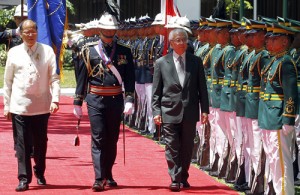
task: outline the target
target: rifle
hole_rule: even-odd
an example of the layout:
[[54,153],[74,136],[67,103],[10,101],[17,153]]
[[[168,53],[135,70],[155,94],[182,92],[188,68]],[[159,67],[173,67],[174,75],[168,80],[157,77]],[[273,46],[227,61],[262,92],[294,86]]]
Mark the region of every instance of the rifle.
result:
[[201,167],[206,166],[210,164],[210,143],[211,131],[211,127],[209,122],[205,123],[207,124],[203,124],[203,128],[202,135],[203,133],[202,137],[204,138],[204,142],[201,148],[201,157],[199,163]]
[[[237,185],[241,185],[245,183],[246,182],[245,179],[245,172],[244,168],[245,169],[243,165],[244,159],[244,152],[243,148],[244,144],[244,135],[242,131],[242,142],[240,147],[241,149],[239,160],[238,166],[240,167],[237,170],[235,178],[235,184]],[[244,170],[241,170],[242,169]]]
[[216,151],[216,143],[217,145],[216,136],[215,139],[214,146],[212,151],[213,155],[212,158],[213,156],[212,162],[211,160],[212,164],[210,165],[210,169],[211,173],[215,171],[218,171],[218,162],[220,157],[219,156],[217,152]]
[[148,104],[147,99],[147,97],[145,97],[144,106],[142,111],[141,122],[141,127],[146,130],[147,125],[148,127],[147,123],[148,125],[147,118],[147,109],[148,105],[146,104]]
[[125,166],[125,114],[123,114],[123,126],[122,124],[123,128],[123,162]]
[[[226,171],[227,166],[228,162],[229,155],[230,153],[231,152],[228,152],[224,160],[223,160],[223,164],[221,164],[218,168],[218,178],[220,178],[225,177]],[[224,148],[222,154],[222,160],[224,156],[225,150],[226,152],[225,148],[226,142],[227,144],[227,148],[229,148],[229,151],[231,150],[230,147],[231,148],[228,140],[226,138],[226,141],[224,143]]]
[[[225,175],[226,179],[225,180],[230,183],[231,182],[235,179],[236,171],[237,166],[236,165],[237,162],[236,153],[234,149],[234,146],[232,146],[230,149],[229,155],[228,162],[226,170],[226,174]],[[232,141],[233,145],[235,142],[235,138],[233,136],[233,143]],[[234,158],[233,160],[232,162],[232,158]]]
[[[261,152],[257,168],[256,173],[253,179],[251,188],[251,192],[254,194],[259,194],[264,191],[264,181],[265,165],[266,157],[265,153],[263,149],[263,144],[261,144]],[[260,185],[257,185],[258,184]]]
[[196,134],[194,140],[194,144],[192,156],[191,161],[191,163],[195,163],[199,165],[198,163],[198,159],[197,152],[198,154],[198,149],[200,146],[201,145],[199,133],[196,127]]
[[202,129],[202,135],[200,136],[198,132],[199,139],[199,143],[196,155],[197,159],[197,162],[196,162],[200,167],[201,169],[201,162],[203,147],[202,140],[203,142],[202,138],[203,140],[203,133],[204,129]]
[[146,100],[147,102],[146,96],[141,106],[140,113],[139,112],[139,117],[138,126],[137,126],[139,130],[144,131],[146,131],[145,126],[145,119],[147,107],[147,103]]
[[[134,127],[135,125],[136,116],[137,116],[138,101],[134,101],[134,109],[135,107],[134,112],[132,115],[127,116],[129,121],[128,120],[129,126],[130,127]],[[137,97],[136,91],[134,94],[134,98],[135,100],[139,99]]]

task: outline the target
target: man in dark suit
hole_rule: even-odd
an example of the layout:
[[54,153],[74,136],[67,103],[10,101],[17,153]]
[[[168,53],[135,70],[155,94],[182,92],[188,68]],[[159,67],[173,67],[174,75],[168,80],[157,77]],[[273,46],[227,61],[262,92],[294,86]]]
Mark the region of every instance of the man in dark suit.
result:
[[206,83],[203,67],[201,59],[192,54],[186,52],[187,48],[188,35],[184,29],[175,29],[170,32],[169,37],[170,45],[174,51],[157,60],[154,69],[152,105],[154,120],[157,125],[163,124],[163,131],[165,136],[166,144],[165,154],[168,166],[168,171],[172,181],[169,187],[171,191],[180,191],[180,186],[189,189],[190,185],[187,180],[189,176],[188,172],[192,155],[194,140],[196,129],[196,123],[199,119],[199,102],[201,106],[201,122],[205,124],[208,120],[209,107]]

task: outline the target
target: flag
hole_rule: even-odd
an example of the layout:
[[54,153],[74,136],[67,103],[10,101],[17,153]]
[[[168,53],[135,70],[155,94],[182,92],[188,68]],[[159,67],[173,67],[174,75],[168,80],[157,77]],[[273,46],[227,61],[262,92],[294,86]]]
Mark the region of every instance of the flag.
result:
[[61,73],[63,58],[64,48],[62,44],[64,33],[64,31],[67,27],[67,19],[66,4],[66,0],[28,0],[28,18],[36,22],[38,29],[38,37],[37,41],[41,43],[47,44],[53,48],[56,55],[57,71],[57,75]]
[[[166,26],[170,18],[174,16],[179,16],[180,18],[180,13],[177,7],[176,3],[173,2],[173,0],[161,0],[161,12],[163,15],[164,21]],[[167,54],[168,44],[169,46],[168,40],[168,36],[167,31],[165,28],[164,45],[163,55],[165,55]]]
[[33,0],[29,0],[27,1],[28,13],[28,18],[36,22],[38,29],[38,36],[37,41],[41,43],[43,43],[47,45],[52,46],[51,36],[50,32],[48,19],[47,15],[46,2],[43,0],[36,0],[38,1]]
[[64,31],[67,27],[66,0],[48,0],[49,7],[48,12],[48,17],[50,29],[51,37],[53,45],[53,48],[56,54],[56,60],[59,68],[57,70],[59,75],[62,67],[63,59],[64,48],[62,44],[63,41]]

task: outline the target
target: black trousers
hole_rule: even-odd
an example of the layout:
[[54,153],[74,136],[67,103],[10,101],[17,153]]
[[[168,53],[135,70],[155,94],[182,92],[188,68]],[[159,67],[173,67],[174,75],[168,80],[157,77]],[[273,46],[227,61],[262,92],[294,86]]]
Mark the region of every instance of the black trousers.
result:
[[119,136],[120,129],[121,117],[123,110],[123,105],[100,106],[96,108],[88,104],[88,112],[91,128],[91,149],[92,157],[94,168],[95,176],[95,180],[109,179],[113,178],[112,172],[112,168],[116,158],[117,152],[117,143]]
[[171,178],[172,182],[186,182],[189,176],[188,172],[192,156],[193,149],[194,143],[194,139],[196,132],[196,122],[183,120],[181,123],[177,124],[164,123],[163,126],[166,144],[165,151],[165,156],[167,161],[168,167],[168,172]]
[[22,115],[12,114],[12,124],[14,133],[14,137],[15,145],[14,145],[16,152],[16,156],[18,160],[18,177],[19,181],[23,181],[29,184],[32,180],[32,168],[30,155],[32,146],[33,143],[34,149],[34,161],[35,163],[34,170],[37,177],[44,176],[46,165],[46,160],[47,142],[48,140],[47,135],[48,121],[50,114],[48,113],[46,114],[37,115],[31,116],[26,116]]

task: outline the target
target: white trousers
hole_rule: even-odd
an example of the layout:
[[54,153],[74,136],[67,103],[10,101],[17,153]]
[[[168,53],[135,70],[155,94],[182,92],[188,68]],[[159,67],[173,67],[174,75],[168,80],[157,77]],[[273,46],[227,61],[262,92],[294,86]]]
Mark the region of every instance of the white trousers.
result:
[[150,133],[154,133],[155,131],[155,124],[153,119],[151,103],[152,95],[152,83],[141,84],[137,84],[136,82],[135,87],[138,98],[139,103],[144,103],[146,97],[147,112],[146,116],[148,123],[148,130]]
[[222,118],[222,114],[219,113],[221,112],[219,108],[213,108],[215,116],[214,119],[215,124],[216,142],[216,149],[219,156],[218,166],[219,170],[222,166],[224,162],[224,160],[228,153],[228,141],[224,132],[225,132],[225,130],[221,128],[224,127],[224,118]]
[[252,167],[255,173],[258,174],[260,173],[258,169],[260,158],[262,150],[261,151],[262,145],[262,135],[261,130],[258,125],[258,121],[257,119],[253,119],[247,118],[248,132],[250,147],[250,156]]
[[294,126],[283,126],[282,130],[268,130],[262,129],[262,137],[266,147],[267,147],[266,158],[269,159],[270,176],[273,183],[274,189],[277,195],[295,195],[293,172],[293,164],[292,166],[293,161],[291,149],[293,144],[292,142],[294,131]]

